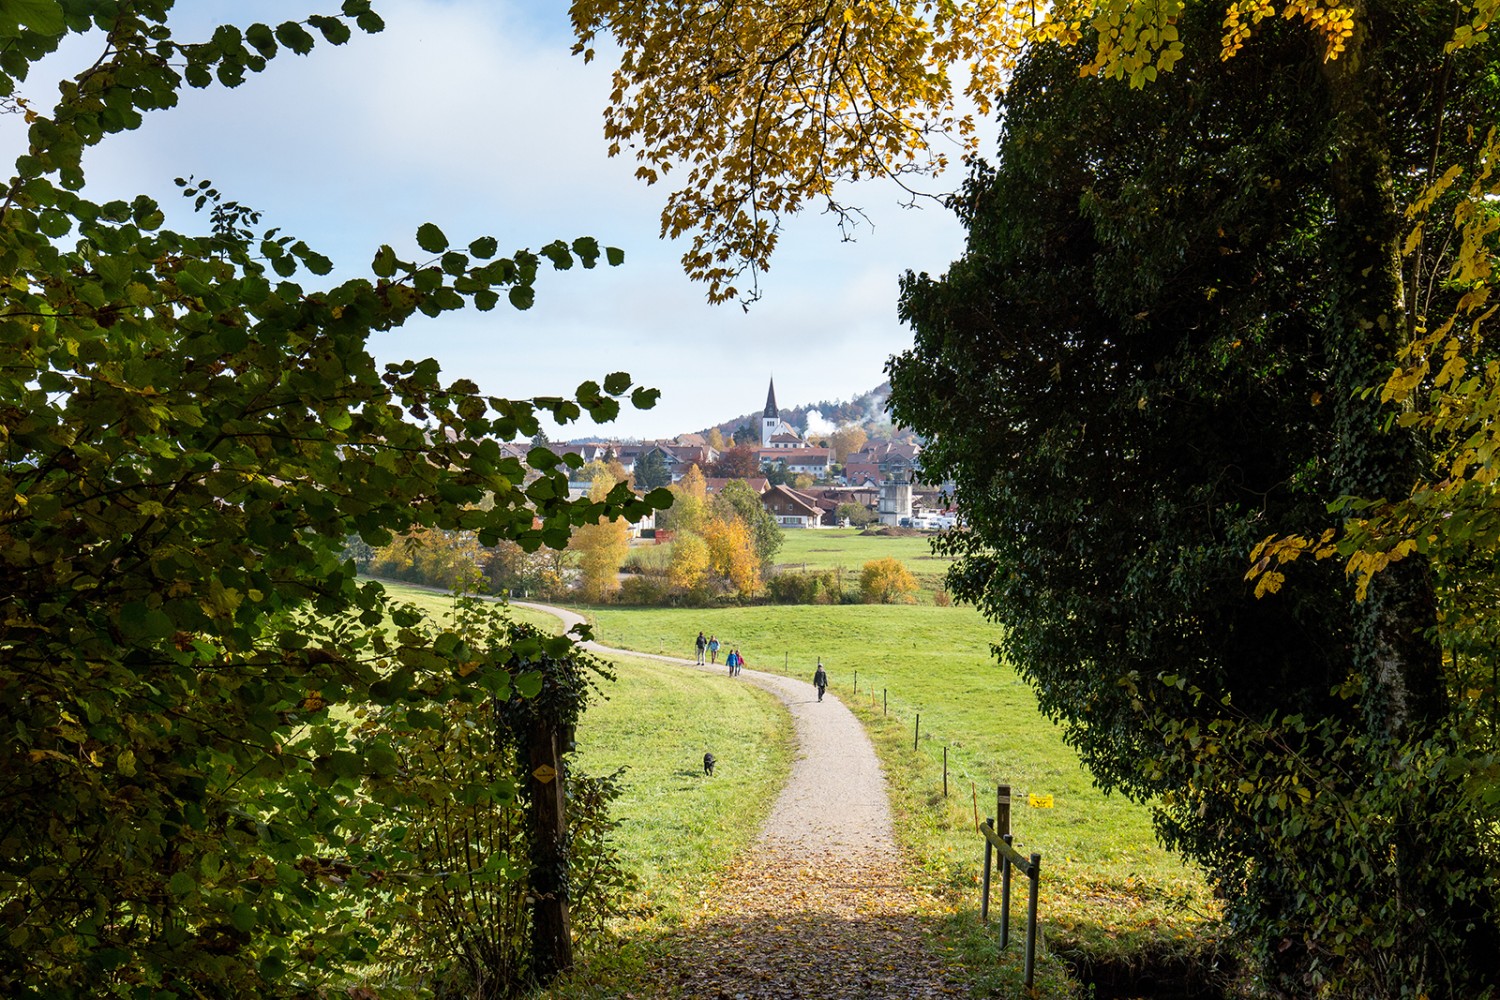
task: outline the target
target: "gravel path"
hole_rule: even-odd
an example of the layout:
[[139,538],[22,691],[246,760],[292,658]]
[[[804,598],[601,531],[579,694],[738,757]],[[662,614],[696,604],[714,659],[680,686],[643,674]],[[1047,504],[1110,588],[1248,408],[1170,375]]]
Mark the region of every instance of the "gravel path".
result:
[[[740,679],[769,691],[784,703],[793,720],[798,751],[790,776],[757,840],[727,873],[671,949],[671,966],[663,969],[664,995],[751,1000],[802,998],[918,998],[962,995],[963,990],[923,945],[922,900],[908,888],[907,868],[896,846],[884,776],[870,740],[854,715],[830,690],[820,704],[812,683],[746,668]],[[621,654],[672,663],[724,675],[724,666],[699,667],[690,659],[625,651],[590,642],[587,648],[604,655]],[[546,605],[511,602],[558,616],[568,627],[585,620],[574,612]]]

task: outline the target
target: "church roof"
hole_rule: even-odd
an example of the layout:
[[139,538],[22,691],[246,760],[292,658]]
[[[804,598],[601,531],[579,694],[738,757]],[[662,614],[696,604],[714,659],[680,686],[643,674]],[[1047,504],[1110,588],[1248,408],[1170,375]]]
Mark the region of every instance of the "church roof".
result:
[[774,379],[772,379],[769,385],[767,401],[763,416],[766,418],[779,418],[779,410],[776,403],[774,392]]

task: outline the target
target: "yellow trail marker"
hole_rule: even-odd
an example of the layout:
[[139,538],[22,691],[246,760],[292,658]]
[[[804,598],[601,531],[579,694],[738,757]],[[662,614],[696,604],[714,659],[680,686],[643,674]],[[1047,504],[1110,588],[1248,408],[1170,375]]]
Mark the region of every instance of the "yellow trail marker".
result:
[[1051,794],[1045,795],[1029,794],[1028,798],[1030,806],[1034,808],[1054,808],[1053,796]]

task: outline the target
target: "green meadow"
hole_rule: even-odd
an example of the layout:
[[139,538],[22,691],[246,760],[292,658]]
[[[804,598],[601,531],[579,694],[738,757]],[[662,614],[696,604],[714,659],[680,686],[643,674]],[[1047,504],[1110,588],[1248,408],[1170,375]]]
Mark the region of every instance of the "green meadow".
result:
[[[1043,855],[1042,922],[1053,950],[1086,954],[1098,960],[1129,961],[1135,955],[1170,956],[1212,948],[1217,939],[1213,902],[1201,875],[1156,845],[1147,807],[1097,789],[1056,726],[1038,713],[1033,694],[1010,666],[996,661],[989,648],[996,632],[974,609],[956,607],[847,605],[823,607],[778,606],[703,610],[589,609],[599,641],[631,649],[688,656],[699,628],[742,650],[748,667],[809,678],[819,657],[830,672],[834,693],[860,715],[882,755],[904,844],[932,887],[945,892],[953,905],[955,935],[975,926],[983,848],[974,821],[993,815],[997,784],[1012,787],[1012,827],[1019,851]],[[971,934],[974,966],[992,962],[993,944]],[[1015,921],[1024,919],[1022,890],[1013,897]],[[944,749],[948,764],[947,796],[943,787]]]
[[[944,945],[957,948],[980,990],[1013,991],[1019,976],[1019,947],[996,963],[993,931],[982,932],[977,916],[983,845],[974,823],[995,814],[996,785],[1012,786],[1012,828],[1019,851],[1042,854],[1041,923],[1049,952],[1120,964],[1211,960],[1220,940],[1214,903],[1201,875],[1158,846],[1149,822],[1149,807],[1098,790],[1055,724],[1039,715],[1031,689],[990,651],[997,632],[974,609],[925,605],[774,606],[706,609],[585,608],[600,643],[624,649],[690,658],[699,629],[742,651],[748,668],[809,678],[820,657],[830,674],[834,691],[866,724],[888,776],[901,839],[925,887],[949,901]],[[579,997],[628,988],[650,949],[739,847],[753,838],[787,772],[792,751],[789,721],[778,704],[753,687],[683,667],[625,656],[618,659],[617,679],[588,711],[579,729],[578,764],[594,774],[625,767],[625,791],[617,806],[621,851],[639,884],[617,926],[617,957],[584,963]],[[923,538],[872,538],[829,532],[788,532],[786,551],[806,556],[812,569],[855,564],[894,542],[926,553]],[[700,768],[705,748],[737,746],[735,765],[705,781]],[[390,584],[391,591],[440,615],[451,606],[451,597]],[[1041,996],[1063,996],[1068,987],[1050,959],[1044,963]],[[1013,891],[1013,930],[1024,927],[1023,879]],[[517,617],[556,629],[555,618],[514,608]]]
[[900,559],[917,578],[921,588],[919,600],[930,604],[934,593],[942,588],[942,577],[953,560],[931,553],[928,535],[867,535],[860,528],[785,531],[783,545],[775,558],[779,569],[843,570],[846,590],[857,590],[860,572],[865,562],[890,557]]

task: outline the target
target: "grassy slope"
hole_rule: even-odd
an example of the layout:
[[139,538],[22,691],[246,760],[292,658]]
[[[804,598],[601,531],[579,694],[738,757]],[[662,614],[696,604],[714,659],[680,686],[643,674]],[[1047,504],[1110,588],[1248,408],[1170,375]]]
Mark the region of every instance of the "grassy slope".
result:
[[[425,613],[440,621],[445,621],[452,608],[454,599],[450,593],[395,581],[381,580],[382,585],[393,599],[415,605]],[[556,634],[561,631],[561,623],[556,617],[526,608],[512,607],[508,611],[515,620],[531,624],[549,633]]]
[[[1143,950],[1172,950],[1204,929],[1198,915],[1214,909],[1201,878],[1155,844],[1147,808],[1098,791],[1054,725],[1039,716],[1031,692],[1010,667],[996,663],[987,650],[993,631],[973,609],[923,606],[843,606],[646,610],[594,609],[599,640],[643,651],[687,654],[699,628],[742,650],[750,667],[809,677],[819,656],[831,674],[834,692],[862,716],[881,753],[901,820],[903,838],[932,880],[961,893],[960,910],[977,910],[977,882],[982,845],[973,830],[976,805],[981,818],[994,814],[994,785],[1006,781],[1013,787],[1012,827],[1021,851],[1043,854],[1043,920],[1056,946],[1084,946],[1093,954],[1114,955]],[[942,750],[948,746],[950,797],[942,796]],[[1052,795],[1054,808],[1032,808],[1028,803],[1030,794]],[[922,740],[913,752],[913,727],[920,712]],[[882,714],[881,692],[888,698],[889,714]]]

